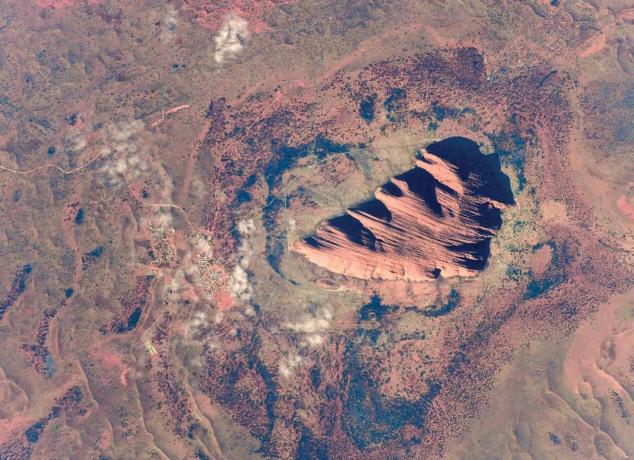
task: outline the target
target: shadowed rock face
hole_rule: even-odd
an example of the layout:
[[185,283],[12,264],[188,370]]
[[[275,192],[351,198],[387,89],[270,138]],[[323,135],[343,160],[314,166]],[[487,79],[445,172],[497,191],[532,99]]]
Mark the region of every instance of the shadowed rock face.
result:
[[332,218],[320,225],[314,234],[295,244],[294,250],[312,262],[333,272],[363,279],[405,280],[420,281],[445,276],[471,276],[485,267],[490,251],[490,241],[501,225],[501,210],[514,202],[508,177],[501,172],[498,155],[483,155],[474,141],[459,137],[454,137],[430,145],[420,159],[416,160],[416,167],[393,178],[375,191],[375,198],[350,208],[343,215]]

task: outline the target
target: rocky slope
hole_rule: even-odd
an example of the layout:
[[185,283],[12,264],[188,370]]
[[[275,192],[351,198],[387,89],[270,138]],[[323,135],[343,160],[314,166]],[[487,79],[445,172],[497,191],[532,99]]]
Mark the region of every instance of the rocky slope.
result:
[[363,279],[373,279],[422,281],[440,276],[471,276],[484,268],[488,258],[490,241],[501,225],[501,210],[514,203],[509,180],[500,170],[499,159],[494,155],[483,155],[473,141],[459,137],[454,137],[430,145],[416,162],[416,167],[393,178],[375,191],[375,198],[350,208],[343,215],[332,218],[320,225],[315,234],[297,243],[293,249],[305,256],[312,262],[333,272]]

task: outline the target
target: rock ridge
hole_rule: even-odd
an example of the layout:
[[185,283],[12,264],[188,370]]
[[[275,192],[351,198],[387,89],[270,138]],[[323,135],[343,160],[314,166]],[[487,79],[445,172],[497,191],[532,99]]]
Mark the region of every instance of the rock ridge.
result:
[[471,277],[485,268],[490,252],[490,241],[502,225],[501,211],[514,203],[509,178],[501,172],[498,154],[483,155],[476,143],[463,137],[453,137],[431,144],[417,158],[415,167],[391,179],[375,191],[374,198],[349,208],[344,214],[331,218],[319,225],[314,234],[296,243],[293,249],[315,264],[335,273],[362,279],[421,281],[454,276]]

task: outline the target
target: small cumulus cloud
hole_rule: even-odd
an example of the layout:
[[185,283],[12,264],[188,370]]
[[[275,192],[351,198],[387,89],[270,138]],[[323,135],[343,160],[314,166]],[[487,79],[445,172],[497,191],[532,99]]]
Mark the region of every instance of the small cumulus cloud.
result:
[[280,374],[285,378],[290,378],[294,372],[302,363],[304,361],[302,357],[296,354],[291,354],[280,359],[278,366],[278,370]]
[[186,334],[189,336],[193,336],[198,335],[206,329],[209,323],[208,324],[207,315],[201,311],[193,313],[192,317],[186,325]]
[[306,343],[310,346],[314,347],[322,345],[324,342],[324,338],[322,335],[318,334],[311,334],[306,337]]
[[217,34],[214,38],[215,46],[214,59],[217,64],[222,64],[228,60],[234,58],[243,50],[250,35],[248,27],[248,22],[244,19],[234,14],[230,14],[223,22]]
[[139,152],[138,136],[144,128],[143,122],[138,120],[127,122],[119,122],[106,125],[103,129],[102,136],[105,144],[100,151],[100,156],[104,159],[100,169],[104,174],[104,179],[107,185],[114,186],[119,185],[127,180],[135,180],[148,170],[148,164],[146,159],[142,158]]
[[255,231],[255,226],[252,218],[239,222],[237,229],[241,237],[241,243],[238,249],[239,260],[233,271],[230,286],[234,298],[244,301],[250,300],[252,293],[252,288],[248,278],[248,270],[253,253],[252,242],[252,236]]
[[159,41],[166,43],[172,40],[172,39],[176,33],[178,22],[178,13],[173,5],[169,4],[166,11],[164,16],[161,22],[161,27],[159,37]]
[[67,135],[64,142],[66,150],[73,152],[79,152],[84,149],[87,145],[86,137],[82,133],[78,131],[73,131]]
[[213,257],[213,252],[211,243],[210,238],[207,234],[202,233],[198,233],[193,236],[193,244],[194,248],[202,258],[203,257],[210,259],[214,258]]
[[322,334],[329,329],[332,318],[332,314],[329,310],[324,308],[316,313],[304,316],[300,321],[286,323],[285,327],[294,332],[305,334],[303,342],[303,345],[314,347],[322,345],[324,342],[324,338]]
[[233,294],[236,298],[241,300],[246,301],[250,299],[252,294],[252,289],[249,282],[247,273],[243,267],[240,264],[236,265],[232,274],[231,285],[231,289]]

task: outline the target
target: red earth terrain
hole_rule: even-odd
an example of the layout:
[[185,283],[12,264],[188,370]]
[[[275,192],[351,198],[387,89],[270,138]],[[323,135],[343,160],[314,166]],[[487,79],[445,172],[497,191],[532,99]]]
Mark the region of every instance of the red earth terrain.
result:
[[630,4],[621,1],[427,2],[408,0],[133,1],[9,0],[0,5],[0,302],[0,459],[251,459],[632,458],[632,291],[634,243],[632,204],[634,125],[634,15]]

